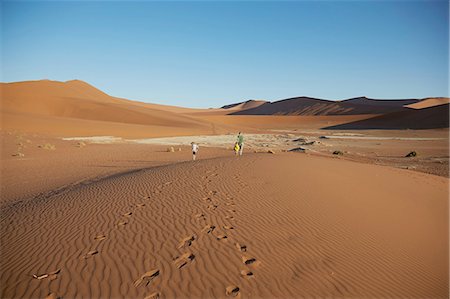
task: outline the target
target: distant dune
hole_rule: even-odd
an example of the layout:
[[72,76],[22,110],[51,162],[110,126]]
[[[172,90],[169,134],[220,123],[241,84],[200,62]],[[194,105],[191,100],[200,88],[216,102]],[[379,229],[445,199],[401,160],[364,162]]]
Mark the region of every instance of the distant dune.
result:
[[245,110],[255,108],[267,103],[267,101],[261,100],[248,100],[248,101],[236,103],[228,105],[222,106],[221,109],[225,109],[240,110],[238,111]]
[[450,103],[450,98],[440,97],[438,98],[426,98],[422,100],[419,102],[405,106],[406,107],[416,109],[421,109],[436,106]]
[[1,113],[3,120],[2,127],[8,129],[17,129],[25,131],[44,132],[52,134],[73,135],[109,134],[124,135],[134,134],[139,136],[146,135],[151,136],[181,135],[213,133],[220,128],[200,119],[189,116],[187,113],[197,111],[193,109],[144,103],[122,99],[110,96],[82,81],[76,80],[64,82],[44,80],[13,83],[1,83],[2,97]]
[[[428,98],[421,100],[412,99],[400,100],[378,100],[361,97],[340,101],[332,101],[307,97],[292,98],[274,102],[269,102],[262,100],[250,100],[225,106],[215,109],[195,109],[134,101],[111,96],[85,82],[78,80],[64,82],[42,80],[11,83],[0,83],[2,101],[0,109],[2,120],[2,129],[41,133],[60,136],[77,136],[110,135],[125,137],[152,137],[221,134],[240,131],[253,132],[263,132],[271,129],[296,128],[320,129],[324,127],[331,128],[352,128],[356,125],[359,129],[376,127],[388,129],[401,128],[435,128],[448,127],[448,117],[444,117],[445,111],[440,112],[438,117],[433,116],[440,108],[415,114],[410,111],[448,103],[449,98]],[[431,112],[433,120],[427,117]]]
[[406,110],[378,116],[371,118],[324,128],[324,129],[335,130],[354,130],[377,129],[426,129],[449,128],[449,104],[442,104],[444,105],[433,106],[421,109],[406,108]]
[[274,102],[268,102],[254,108],[230,113],[234,115],[345,115],[368,114],[381,114],[404,110],[404,105],[417,103],[419,100],[412,99],[404,100],[378,100],[362,97],[341,101],[332,101],[307,97],[298,97],[296,98],[291,98]]
[[150,105],[120,99],[112,97],[104,93],[90,85],[81,81],[76,80],[67,82],[47,81],[25,82],[16,83],[2,84],[2,111],[18,113],[24,113],[43,116],[47,116],[73,118],[95,120],[147,125],[167,125],[171,126],[202,125],[196,120],[173,113],[167,109],[163,115],[159,109],[155,109]]
[[365,97],[356,97],[358,98],[353,98],[345,100],[340,101],[340,103],[349,104],[359,105],[372,106],[395,107],[398,108],[402,107],[419,102],[421,100],[415,99],[372,99]]

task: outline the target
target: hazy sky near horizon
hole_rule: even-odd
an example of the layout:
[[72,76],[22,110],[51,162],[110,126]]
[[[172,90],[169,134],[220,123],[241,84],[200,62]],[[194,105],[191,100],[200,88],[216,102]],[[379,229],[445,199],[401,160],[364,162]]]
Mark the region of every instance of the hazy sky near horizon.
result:
[[279,2],[257,1],[198,1],[160,2],[138,1],[134,2],[74,1],[1,1],[2,24],[2,82],[48,79],[62,81],[80,78],[111,95],[135,100],[190,107],[215,107],[249,99],[276,100],[303,95],[334,100],[344,99],[363,95],[374,98],[417,98],[449,95],[449,3],[445,1],[291,1]]

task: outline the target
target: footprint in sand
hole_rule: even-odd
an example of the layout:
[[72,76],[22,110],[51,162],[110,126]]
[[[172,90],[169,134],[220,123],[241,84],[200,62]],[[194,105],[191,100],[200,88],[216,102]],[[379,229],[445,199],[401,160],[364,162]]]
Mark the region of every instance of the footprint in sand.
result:
[[238,295],[240,290],[239,287],[235,286],[230,286],[226,287],[226,295],[234,297]]
[[209,197],[204,197],[203,200],[205,200],[206,202],[210,202],[213,200]]
[[174,258],[174,263],[178,269],[180,269],[186,265],[193,260],[194,260],[195,256],[194,254],[188,252],[178,257]]
[[44,298],[47,299],[61,299],[63,298],[59,296],[55,293],[50,293]]
[[159,299],[161,295],[160,294],[159,292],[155,292],[145,297],[144,299]]
[[191,235],[191,236],[186,237],[180,241],[179,246],[178,244],[178,249],[180,249],[182,248],[191,246],[193,241],[197,238],[196,237],[195,235]]
[[119,227],[127,225],[129,223],[126,221],[119,221],[117,225]]
[[154,270],[149,271],[144,274],[138,279],[134,282],[134,286],[138,288],[141,284],[145,284],[146,287],[153,279],[159,275],[160,271],[157,269],[152,269]]
[[46,274],[36,275],[34,273],[33,277],[34,279],[41,280],[47,278],[51,281],[55,280],[59,276],[57,276],[60,272],[61,270],[59,269],[54,271],[53,271]]
[[82,259],[87,259],[99,253],[98,252],[97,250],[93,250],[91,251],[90,251],[83,256]]
[[94,240],[101,241],[106,239],[106,236],[104,235],[98,235],[94,237]]
[[253,272],[252,272],[248,270],[240,270],[242,271],[240,273],[242,277],[249,278],[254,277],[254,276]]
[[210,210],[216,210],[218,206],[219,205],[213,204],[209,205],[206,207]]
[[212,232],[215,228],[215,226],[213,225],[206,225],[202,230],[202,232],[207,233],[207,234]]
[[239,251],[240,250],[242,252],[246,252],[247,250],[247,246],[245,245],[243,245],[239,243],[235,243],[235,245]]
[[229,230],[233,230],[234,228],[235,227],[228,225],[223,226],[224,229]]
[[224,219],[232,220],[236,217],[229,215],[228,215],[224,217],[226,218]]
[[229,202],[225,204],[227,205],[225,206],[232,206],[230,207],[235,206],[235,203],[231,202]]
[[213,190],[208,192],[210,193],[208,194],[215,195],[219,192],[217,191]]
[[227,240],[228,237],[227,236],[222,234],[223,235],[220,235],[216,236],[216,239],[220,241],[221,240]]
[[237,212],[236,211],[235,209],[229,209],[226,211],[233,213]]
[[146,205],[143,203],[139,203],[138,202],[137,207],[143,207]]
[[132,215],[132,212],[128,212],[124,214],[123,215],[123,216],[128,217]]
[[206,216],[202,213],[199,213],[195,215],[195,218],[199,220],[206,220]]
[[245,265],[250,265],[257,266],[261,263],[255,259],[256,258],[245,256],[244,257],[243,255],[242,260]]

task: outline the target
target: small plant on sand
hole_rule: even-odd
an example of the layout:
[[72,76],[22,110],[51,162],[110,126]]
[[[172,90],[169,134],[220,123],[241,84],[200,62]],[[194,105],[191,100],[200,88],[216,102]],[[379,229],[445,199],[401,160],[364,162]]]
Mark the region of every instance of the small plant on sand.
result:
[[167,152],[175,152],[174,147],[169,147],[168,149],[167,147]]
[[333,152],[333,155],[341,155],[345,154],[341,151],[337,150]]
[[417,155],[418,154],[414,151],[412,151],[405,156],[406,157],[416,157]]

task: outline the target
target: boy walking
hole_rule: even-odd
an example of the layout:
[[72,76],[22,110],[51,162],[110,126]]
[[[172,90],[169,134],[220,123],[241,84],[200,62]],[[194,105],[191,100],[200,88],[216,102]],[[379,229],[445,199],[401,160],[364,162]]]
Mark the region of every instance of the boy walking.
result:
[[191,141],[192,150],[193,158],[194,162],[196,160],[196,156],[199,149],[199,147],[196,143],[192,142]]
[[237,137],[237,142],[239,146],[239,155],[242,156],[244,143],[244,137],[241,133],[240,131]]

